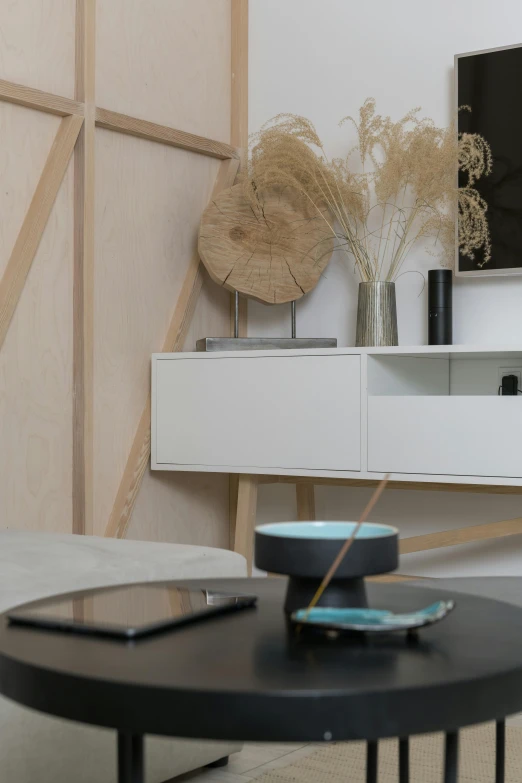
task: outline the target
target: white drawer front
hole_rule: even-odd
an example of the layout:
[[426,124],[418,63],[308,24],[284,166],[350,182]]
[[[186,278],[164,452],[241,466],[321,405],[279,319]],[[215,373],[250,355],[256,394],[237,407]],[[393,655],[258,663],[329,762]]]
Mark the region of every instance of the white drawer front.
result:
[[368,398],[368,470],[378,472],[503,477],[522,478],[522,397],[450,396],[373,396]]
[[156,425],[155,438],[157,463],[217,467],[259,468],[355,471],[360,470],[360,357],[351,355],[307,356],[209,357],[158,360],[156,368]]

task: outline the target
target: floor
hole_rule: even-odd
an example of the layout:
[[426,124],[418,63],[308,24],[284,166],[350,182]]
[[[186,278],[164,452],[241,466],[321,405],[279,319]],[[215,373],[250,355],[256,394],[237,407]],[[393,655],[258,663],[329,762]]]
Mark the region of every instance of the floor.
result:
[[[280,767],[284,767],[312,753],[320,746],[315,744],[276,744],[246,743],[240,753],[231,756],[229,765],[223,768],[199,770],[176,778],[172,783],[245,783],[259,777],[266,771]],[[507,724],[522,727],[522,713],[508,719]]]
[[246,743],[241,752],[231,756],[228,766],[223,768],[201,770],[178,777],[171,783],[245,783],[259,777],[266,771],[279,767],[283,767],[314,752],[318,746],[313,744],[304,745],[296,744],[274,744]]

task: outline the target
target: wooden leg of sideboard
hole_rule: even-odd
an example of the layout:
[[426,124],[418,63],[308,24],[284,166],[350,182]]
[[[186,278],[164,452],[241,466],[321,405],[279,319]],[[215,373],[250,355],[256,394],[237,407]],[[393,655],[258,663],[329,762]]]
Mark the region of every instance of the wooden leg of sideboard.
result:
[[235,550],[235,542],[236,526],[237,512],[238,490],[238,482],[239,476],[236,474],[230,474],[229,477],[229,546],[231,550]]
[[316,519],[315,510],[315,493],[313,484],[296,483],[297,516],[297,519],[301,521],[313,521]]
[[251,475],[240,475],[238,479],[237,512],[236,518],[235,539],[234,551],[243,555],[247,559],[248,572],[250,576],[252,570],[254,535],[254,530],[256,519],[258,484],[257,476]]

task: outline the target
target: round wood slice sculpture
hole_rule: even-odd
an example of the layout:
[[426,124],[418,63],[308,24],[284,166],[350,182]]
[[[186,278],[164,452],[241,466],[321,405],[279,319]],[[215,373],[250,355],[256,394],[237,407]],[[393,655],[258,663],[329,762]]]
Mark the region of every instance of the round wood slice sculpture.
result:
[[238,184],[222,192],[209,204],[202,217],[199,234],[199,255],[213,280],[228,289],[265,303],[280,304],[298,299],[314,288],[329,260],[333,249],[333,239],[324,220],[313,207],[307,207],[291,197],[290,192],[271,192],[265,195],[259,207],[255,207],[244,197],[242,185]]

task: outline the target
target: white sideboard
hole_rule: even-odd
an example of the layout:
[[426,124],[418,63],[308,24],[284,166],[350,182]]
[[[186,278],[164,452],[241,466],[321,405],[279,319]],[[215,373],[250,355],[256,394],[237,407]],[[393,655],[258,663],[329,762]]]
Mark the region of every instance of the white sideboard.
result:
[[522,397],[498,397],[499,377],[509,371],[522,372],[522,347],[427,346],[359,349],[351,348],[308,350],[156,354],[152,358],[152,424],[151,447],[153,469],[340,478],[375,479],[390,471],[394,480],[522,486]]

